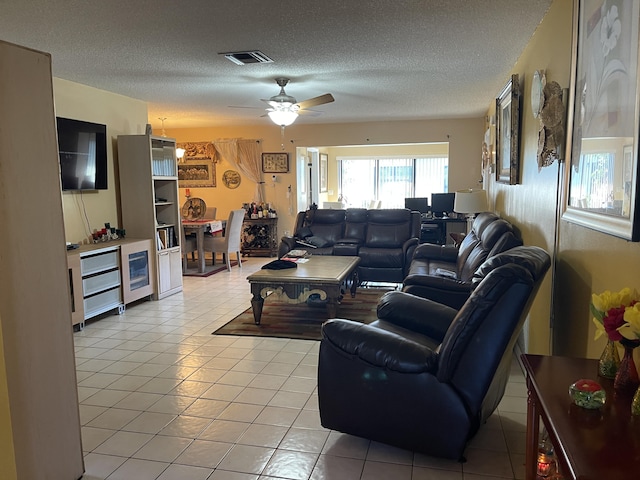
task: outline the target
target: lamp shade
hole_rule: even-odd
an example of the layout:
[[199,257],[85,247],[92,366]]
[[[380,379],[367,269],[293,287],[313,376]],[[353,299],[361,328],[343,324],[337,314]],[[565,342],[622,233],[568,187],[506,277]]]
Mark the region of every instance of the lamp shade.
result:
[[296,112],[289,110],[278,109],[268,112],[268,115],[272,121],[276,124],[280,126],[288,126],[292,124],[296,119],[298,115]]
[[454,212],[461,213],[474,214],[480,212],[486,211],[488,207],[487,195],[485,190],[479,189],[475,190],[471,189],[461,190],[455,192],[454,207]]

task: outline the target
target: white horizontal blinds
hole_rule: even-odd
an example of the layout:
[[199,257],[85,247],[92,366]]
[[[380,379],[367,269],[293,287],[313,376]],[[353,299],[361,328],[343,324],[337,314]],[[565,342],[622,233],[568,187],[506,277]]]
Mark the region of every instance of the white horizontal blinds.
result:
[[404,198],[409,197],[430,197],[431,193],[448,192],[448,156],[432,156],[417,158],[340,158],[340,169],[341,191],[349,207],[362,207],[367,208],[372,200],[381,200],[381,208],[404,208]]
[[611,153],[594,153],[581,155],[578,169],[573,171],[571,175],[570,196],[571,194],[570,205],[590,209],[604,209],[612,206],[613,202],[613,193],[610,187],[613,183],[614,167],[615,156]]

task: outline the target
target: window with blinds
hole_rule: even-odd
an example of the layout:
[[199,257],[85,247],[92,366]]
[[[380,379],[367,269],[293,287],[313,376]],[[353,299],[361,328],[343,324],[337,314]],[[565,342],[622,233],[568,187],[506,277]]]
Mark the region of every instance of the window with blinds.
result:
[[340,191],[348,206],[368,208],[372,201],[380,201],[381,208],[404,208],[404,198],[409,197],[425,197],[430,198],[431,193],[448,192],[448,156],[426,156],[419,158],[352,158],[344,157],[338,159]]

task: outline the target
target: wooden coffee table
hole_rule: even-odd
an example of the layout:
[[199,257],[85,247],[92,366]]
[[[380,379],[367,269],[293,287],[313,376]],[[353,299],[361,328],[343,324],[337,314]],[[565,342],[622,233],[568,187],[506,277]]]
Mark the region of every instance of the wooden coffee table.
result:
[[289,303],[303,303],[313,294],[318,294],[321,300],[326,300],[329,318],[335,317],[337,310],[337,306],[342,296],[342,289],[351,279],[350,293],[354,298],[358,283],[357,268],[360,258],[356,256],[325,256],[318,255],[309,257],[307,263],[297,263],[297,268],[293,269],[272,270],[264,269],[247,276],[253,296],[251,302],[255,324],[260,324],[264,299],[270,294]]

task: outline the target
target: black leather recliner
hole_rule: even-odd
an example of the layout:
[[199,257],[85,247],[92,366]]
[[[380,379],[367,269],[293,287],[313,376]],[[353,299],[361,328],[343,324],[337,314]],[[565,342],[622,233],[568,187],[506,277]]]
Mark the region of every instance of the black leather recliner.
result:
[[404,279],[402,291],[433,300],[458,309],[462,306],[471,293],[471,280],[477,268],[487,259],[496,254],[523,244],[511,223],[491,212],[482,212],[475,218],[472,227],[458,248],[448,245],[422,244],[417,247],[410,264],[407,275]]
[[[321,423],[324,427],[434,456],[462,460],[466,445],[496,408],[502,397],[509,377],[513,348],[539,286],[550,265],[550,256],[540,247],[517,247],[488,259],[475,273],[477,286],[460,310],[456,312],[441,341],[428,329],[431,321],[448,323],[453,309],[422,298],[423,308],[412,320],[395,323],[379,319],[369,325],[342,319],[333,319],[323,323],[318,368],[318,393]],[[413,297],[399,291],[400,296]]]

